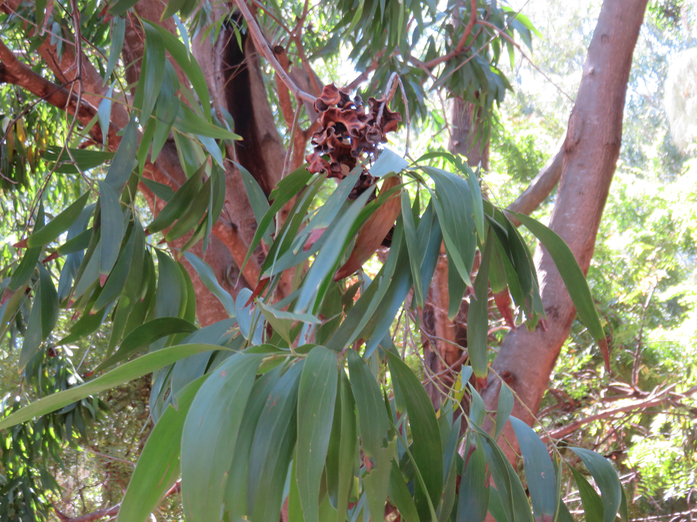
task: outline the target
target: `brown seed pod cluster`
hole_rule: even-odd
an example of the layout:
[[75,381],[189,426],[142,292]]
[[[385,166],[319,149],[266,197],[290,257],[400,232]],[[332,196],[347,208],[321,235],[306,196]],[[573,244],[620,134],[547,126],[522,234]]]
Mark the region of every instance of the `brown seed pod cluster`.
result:
[[[306,158],[309,164],[308,170],[313,173],[324,173],[329,177],[342,179],[352,171],[366,156],[373,156],[378,150],[378,145],[387,141],[384,135],[397,129],[401,118],[400,114],[389,109],[383,99],[376,99],[372,97],[368,99],[369,109],[365,110],[361,97],[357,95],[352,99],[348,94],[334,85],[326,85],[314,105],[319,114],[320,130],[313,134],[311,142],[315,150]],[[358,194],[374,183],[372,177],[365,170],[354,192]]]

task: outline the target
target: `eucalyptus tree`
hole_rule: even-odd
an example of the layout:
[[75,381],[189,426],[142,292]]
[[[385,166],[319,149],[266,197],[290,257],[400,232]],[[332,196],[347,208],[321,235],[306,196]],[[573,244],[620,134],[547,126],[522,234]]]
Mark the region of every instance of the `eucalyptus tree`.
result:
[[[361,0],[325,5],[194,1],[36,2],[6,1],[1,4],[0,78],[8,95],[2,154],[5,191],[26,190],[34,196],[15,246],[23,253],[5,268],[2,289],[3,333],[26,321],[19,361],[22,370],[45,351],[90,336],[106,322],[111,327],[106,357],[84,376],[86,382],[19,408],[0,421],[0,429],[10,429],[119,384],[152,373],[151,415],[155,425],[120,506],[99,514],[143,521],[180,479],[183,508],[189,520],[336,520],[379,519],[395,511],[406,520],[483,520],[489,513],[498,520],[571,519],[560,496],[561,470],[569,465],[556,450],[551,458],[530,425],[559,350],[576,313],[602,347],[606,339],[584,278],[619,149],[624,93],[646,0],[606,1],[600,16],[566,140],[558,207],[549,228],[521,213],[506,213],[482,196],[479,177],[461,158],[439,150],[414,158],[383,146],[402,121],[408,130],[429,118],[429,93],[456,96],[476,106],[473,114],[485,121],[510,84],[497,66],[505,50],[513,60],[519,39],[530,44],[531,27],[523,15],[497,3],[449,3],[443,12],[435,2]],[[447,293],[440,293],[436,306],[456,311],[468,293],[466,349],[442,371],[451,378],[435,410],[422,382],[439,378],[422,368],[415,374],[393,342],[397,314],[423,308],[439,259],[447,259]],[[609,521],[626,514],[626,501],[612,465],[594,452],[575,448],[603,495],[574,471],[587,510]],[[489,292],[509,299],[499,310],[517,322],[490,371],[488,347]],[[321,59],[339,61],[344,50],[361,75],[344,89],[314,71]],[[522,222],[542,243],[537,267],[512,218]],[[360,268],[381,245],[390,249],[373,279]],[[510,461],[512,447],[523,453],[530,498]],[[75,322],[65,338],[52,338],[59,316],[68,313]],[[72,191],[59,202],[53,188],[67,180]],[[317,196],[326,184],[333,188],[326,199]],[[287,127],[286,144],[277,129]]]

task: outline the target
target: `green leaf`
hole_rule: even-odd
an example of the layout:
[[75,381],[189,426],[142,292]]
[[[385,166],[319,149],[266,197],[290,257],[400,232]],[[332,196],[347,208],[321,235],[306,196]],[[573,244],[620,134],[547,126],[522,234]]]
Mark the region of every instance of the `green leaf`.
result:
[[402,518],[406,522],[419,522],[420,519],[410,492],[397,463],[393,459],[390,475],[388,490],[388,494],[393,503],[398,510]]
[[182,479],[182,500],[187,520],[206,522],[220,519],[226,481],[245,408],[254,383],[256,373],[263,356],[238,353],[226,360],[206,381],[201,387],[189,410],[183,430],[181,459]]
[[418,469],[424,482],[427,491],[423,491],[420,481],[415,481],[415,492],[416,506],[422,518],[427,518],[430,514],[430,508],[424,495],[429,495],[433,506],[437,506],[440,502],[443,485],[444,468],[443,459],[443,448],[438,424],[433,406],[428,394],[420,381],[413,372],[398,356],[388,351],[387,357],[391,374],[395,384],[395,396],[399,396],[406,406],[412,438],[411,452],[414,460],[414,464]]
[[588,522],[600,522],[601,520],[605,520],[603,514],[604,511],[603,502],[600,496],[584,477],[576,470],[572,467],[570,467],[576,483],[579,489],[579,493],[581,498],[585,515],[585,520]]
[[187,0],[169,0],[161,16],[160,20],[161,22],[167,19],[172,16],[180,10]]
[[266,230],[274,219],[277,212],[303,189],[314,175],[308,171],[305,164],[279,181],[276,189],[273,190],[269,198],[273,203],[260,222],[251,243],[247,254],[240,270],[242,271],[247,262],[261,240]]
[[538,436],[526,423],[514,417],[509,417],[521,450],[529,492],[532,503],[534,516],[537,522],[542,522],[553,519],[558,500],[556,496],[556,477],[554,468],[547,449]]
[[408,161],[387,148],[384,148],[379,157],[375,162],[370,169],[370,174],[375,177],[382,177],[391,173],[399,174],[402,171],[407,168],[409,164]]
[[117,195],[121,193],[131,174],[134,167],[137,144],[137,124],[133,116],[125,128],[118,148],[109,168],[105,181]]
[[17,268],[13,273],[8,288],[10,290],[15,291],[26,284],[32,276],[42,250],[41,247],[27,248]]
[[[258,225],[260,224],[264,216],[268,211],[270,206],[266,196],[261,188],[249,171],[236,161],[235,164],[240,172],[247,196]],[[271,223],[263,233],[264,240],[267,244],[271,244]]]
[[178,393],[175,400],[176,404],[168,407],[153,429],[140,455],[119,510],[117,522],[145,522],[156,508],[167,492],[176,481],[180,471],[179,460],[183,427],[190,407],[199,389],[209,375],[205,375],[188,385]]
[[104,80],[105,85],[116,66],[121,53],[125,34],[125,19],[115,15],[112,19],[111,28],[111,39],[108,63],[105,71]]
[[137,3],[137,0],[117,0],[110,6],[110,12],[114,15],[120,15],[132,7]]
[[383,442],[386,438],[390,426],[379,384],[373,376],[364,360],[354,350],[348,350],[347,355],[351,381],[351,386],[358,410],[359,423],[362,447],[367,456],[374,456],[383,446]]
[[169,138],[172,126],[179,111],[180,101],[176,94],[181,86],[174,67],[169,60],[165,60],[165,76],[158,97],[155,108],[156,121],[152,144],[151,156],[151,162],[155,162],[168,138]]
[[255,432],[261,415],[268,398],[281,375],[282,366],[280,366],[258,378],[253,387],[242,419],[226,484],[226,490],[224,496],[224,509],[229,515],[230,521],[241,522],[247,511],[246,499],[249,470],[249,458]]
[[587,328],[596,341],[605,341],[605,334],[601,324],[585,277],[568,245],[553,231],[532,218],[522,214],[515,214],[516,218],[537,237],[551,256],[561,276],[575,306],[579,319]]
[[300,294],[294,309],[299,312],[305,312],[311,305],[317,296],[317,292],[325,279],[331,275],[344,249],[345,244],[354,223],[372,193],[368,189],[354,201],[343,215],[340,221],[317,256],[304,279]]
[[30,314],[29,319],[23,341],[19,359],[19,369],[22,370],[37,351],[43,339],[42,331],[41,310],[41,285],[39,285],[39,290],[35,292],[34,300]]
[[139,180],[159,198],[168,203],[175,193],[175,191],[169,186],[155,181],[145,177],[143,177]]
[[174,124],[180,131],[198,136],[208,137],[216,139],[231,140],[241,140],[240,136],[222,127],[217,126],[202,118],[184,104],[180,104],[179,111],[175,120]]
[[401,195],[401,214],[403,222],[406,241],[409,254],[409,260],[417,306],[423,307],[424,303],[424,294],[420,274],[424,251],[420,246],[417,240],[416,228],[414,222],[409,195],[405,190]]
[[103,144],[106,145],[108,137],[108,130],[110,126],[111,112],[112,107],[113,83],[101,101],[98,108],[98,114],[99,124],[102,132]]
[[105,181],[99,181],[101,209],[101,239],[100,262],[99,269],[102,280],[102,285],[106,281],[106,277],[111,271],[117,260],[124,234],[124,219],[118,195],[113,190]]
[[248,519],[257,522],[275,522],[279,521],[283,498],[283,491],[297,435],[296,430],[297,413],[296,408],[300,377],[303,365],[302,361],[290,367],[274,387],[267,401],[258,423],[250,454],[249,475],[247,495]]
[[486,236],[482,193],[479,185],[479,181],[473,171],[469,167],[465,167],[468,175],[467,180],[471,195],[474,213],[474,219],[477,233],[480,239],[484,240]]
[[122,343],[117,352],[106,359],[95,368],[95,373],[124,360],[137,351],[146,348],[158,339],[174,334],[195,332],[197,327],[185,319],[174,317],[159,317],[137,327],[129,333]]
[[89,196],[89,192],[87,192],[42,228],[31,234],[27,239],[27,245],[29,248],[38,247],[48,244],[54,241],[74,223],[80,215],[86,203]]
[[513,409],[514,403],[514,397],[512,392],[506,383],[502,381],[499,393],[495,425],[494,439],[497,441]]
[[337,354],[321,346],[315,346],[307,356],[300,381],[298,396],[298,424],[296,460],[297,485],[300,499],[303,509],[305,522],[319,522],[319,490],[330,438],[338,383]]
[[5,429],[62,408],[76,401],[112,388],[143,376],[185,357],[206,351],[215,350],[229,350],[221,346],[201,344],[188,344],[170,347],[143,356],[135,360],[122,365],[100,377],[89,382],[48,396],[20,409],[0,421],[0,429]]
[[53,330],[58,320],[58,308],[59,306],[57,293],[50,275],[46,268],[41,264],[37,265],[39,269],[40,303],[41,329],[42,339],[46,339]]
[[340,374],[339,391],[336,398],[336,404],[332,429],[329,444],[326,467],[326,476],[328,492],[335,500],[334,504],[337,510],[337,522],[343,522],[346,518],[349,501],[349,495],[353,482],[355,457],[358,446],[358,438],[356,422],[355,403],[351,389],[351,385],[345,372],[342,368]]
[[119,296],[125,287],[127,278],[130,270],[132,257],[137,234],[133,230],[115,265],[92,308],[95,311],[100,310]]
[[184,44],[173,34],[163,27],[151,23],[141,19],[144,24],[149,24],[157,30],[162,38],[166,49],[181,68],[191,83],[198,96],[201,105],[204,109],[203,113],[209,121],[211,121],[210,110],[210,97],[208,91],[208,86],[201,68],[198,63],[188,52]]
[[203,217],[210,204],[212,177],[209,177],[203,185],[198,194],[196,194],[191,203],[181,216],[165,235],[166,241],[171,242],[188,233],[196,227]]
[[[489,504],[489,496],[490,490],[486,459],[480,442],[466,461],[460,485],[457,512],[457,517],[456,522],[482,522],[485,520]],[[466,446],[469,452],[469,445]]]
[[488,375],[488,302],[489,282],[488,278],[489,264],[494,239],[492,234],[488,235],[474,287],[475,293],[470,299],[467,334],[468,353],[475,376],[482,378]]
[[434,181],[436,186],[435,206],[438,216],[447,250],[453,260],[458,272],[465,283],[471,287],[470,274],[473,264],[476,248],[476,238],[474,232],[475,225],[472,204],[472,198],[467,182],[454,174],[431,167],[423,167],[424,171],[430,175]]
[[[138,83],[138,91],[142,90],[142,102],[140,118],[140,123],[144,126],[148,121],[160,92],[165,74],[165,52],[164,43],[158,31],[151,24],[143,24],[143,28],[145,33],[145,52],[142,70]],[[135,99],[138,100],[138,92],[136,92]]]
[[203,174],[205,171],[205,164],[202,164],[196,171],[185,183],[181,185],[164,207],[146,229],[150,233],[158,232],[168,227],[185,212],[201,189],[201,182]]
[[572,447],[571,449],[583,462],[591,473],[601,493],[603,508],[603,522],[610,522],[614,521],[620,507],[622,496],[622,487],[614,468],[607,459],[595,452],[582,448],[576,448]]
[[214,294],[223,305],[230,317],[235,317],[235,303],[232,297],[218,282],[212,270],[208,264],[190,252],[186,252],[184,256],[189,262],[197,273],[199,277],[209,291]]

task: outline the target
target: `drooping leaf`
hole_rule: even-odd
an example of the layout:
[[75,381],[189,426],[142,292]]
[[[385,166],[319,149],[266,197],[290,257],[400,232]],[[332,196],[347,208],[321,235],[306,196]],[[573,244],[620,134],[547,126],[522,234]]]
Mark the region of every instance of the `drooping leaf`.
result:
[[202,385],[190,408],[183,428],[181,461],[182,475],[182,499],[185,512],[188,520],[206,522],[220,518],[225,488],[225,482],[232,460],[237,437],[245,408],[255,379],[256,371],[263,356],[238,353],[226,360]]
[[110,166],[104,181],[118,196],[121,193],[129,178],[134,167],[137,144],[137,124],[134,118],[132,117],[124,130],[119,146]]
[[554,518],[555,509],[558,503],[556,496],[556,477],[553,465],[546,448],[536,433],[524,422],[514,417],[509,417],[517,438],[523,458],[524,468],[536,522],[545,522]]
[[208,376],[204,376],[191,383],[176,396],[176,404],[168,407],[153,429],[140,455],[119,510],[117,522],[145,522],[174,483],[179,475],[179,458],[181,451],[181,437],[187,414],[197,392]]
[[514,403],[514,399],[512,391],[505,382],[501,382],[501,385],[499,393],[496,416],[494,438],[497,440],[503,429],[513,409]]
[[180,359],[198,353],[211,350],[228,350],[220,346],[200,344],[188,344],[170,347],[143,356],[133,361],[127,363],[87,383],[48,396],[20,409],[0,421],[0,429],[5,429],[39,416],[55,411],[76,401],[148,374],[158,369],[173,363]]
[[468,352],[472,368],[476,377],[483,378],[487,376],[488,372],[488,300],[489,282],[488,278],[489,264],[493,242],[493,235],[489,233],[489,237],[486,242],[474,288],[475,294],[471,297],[468,318],[467,338]]
[[415,481],[415,488],[416,506],[422,518],[429,516],[430,510],[424,495],[429,495],[433,506],[439,505],[443,486],[444,467],[443,460],[443,448],[435,412],[428,394],[420,381],[409,367],[395,354],[387,353],[388,361],[391,373],[395,383],[395,394],[400,397],[406,406],[412,435],[412,444],[411,453],[423,479],[427,491],[423,491],[419,481]]
[[[481,443],[477,443],[474,448],[466,447],[469,457],[465,459],[465,466],[460,484],[457,513],[457,522],[484,522],[488,510],[490,489],[485,456]],[[472,445],[473,440],[468,439]],[[468,452],[472,449],[472,454]]]
[[197,330],[196,326],[186,320],[175,317],[160,317],[142,324],[131,331],[121,344],[118,350],[112,355],[103,361],[94,371],[95,373],[100,371],[126,359],[139,350],[145,348],[160,338],[179,333],[190,333]]
[[330,438],[338,383],[337,354],[321,346],[317,346],[310,351],[305,361],[298,394],[298,428],[296,458],[296,470],[298,491],[304,514],[305,522],[319,522],[319,490]]
[[179,188],[147,228],[149,233],[153,233],[161,231],[169,226],[184,213],[201,189],[201,182],[205,167],[205,163],[183,184]]
[[247,510],[249,519],[261,522],[275,522],[279,519],[283,497],[283,490],[297,435],[296,429],[298,389],[303,362],[301,361],[290,367],[273,388],[259,420],[250,453],[249,476],[247,488]]
[[52,220],[40,229],[31,234],[26,240],[28,248],[38,247],[49,244],[57,239],[59,235],[66,231],[79,217],[86,203],[90,192],[86,192],[67,208]]
[[620,508],[622,496],[622,487],[616,472],[608,460],[597,453],[583,448],[570,448],[583,462],[591,473],[601,493],[603,508],[603,522],[613,522]]
[[190,252],[186,252],[184,256],[191,264],[204,284],[219,300],[223,305],[230,317],[235,317],[235,302],[230,294],[220,286],[212,270],[208,264]]

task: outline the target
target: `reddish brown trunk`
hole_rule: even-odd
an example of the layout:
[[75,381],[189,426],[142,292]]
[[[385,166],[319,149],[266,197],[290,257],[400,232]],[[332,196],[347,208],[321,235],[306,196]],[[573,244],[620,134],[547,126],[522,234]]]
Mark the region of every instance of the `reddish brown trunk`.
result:
[[[590,47],[576,103],[571,115],[564,147],[563,170],[557,199],[549,226],[566,241],[584,272],[588,270],[600,221],[616,165],[621,143],[623,110],[633,52],[642,22],[647,0],[605,0]],[[535,258],[548,327],[544,332],[540,327],[531,333],[521,328],[509,333],[493,365],[496,374],[510,374],[512,388],[533,412],[537,412],[561,348],[568,335],[576,313],[568,293],[550,256],[543,248],[537,248]],[[484,397],[488,410],[496,410],[499,382],[492,373]],[[530,423],[534,421],[525,408],[517,404],[512,414]],[[513,458],[516,445],[513,437],[508,433],[512,447],[505,443],[500,445]]]

